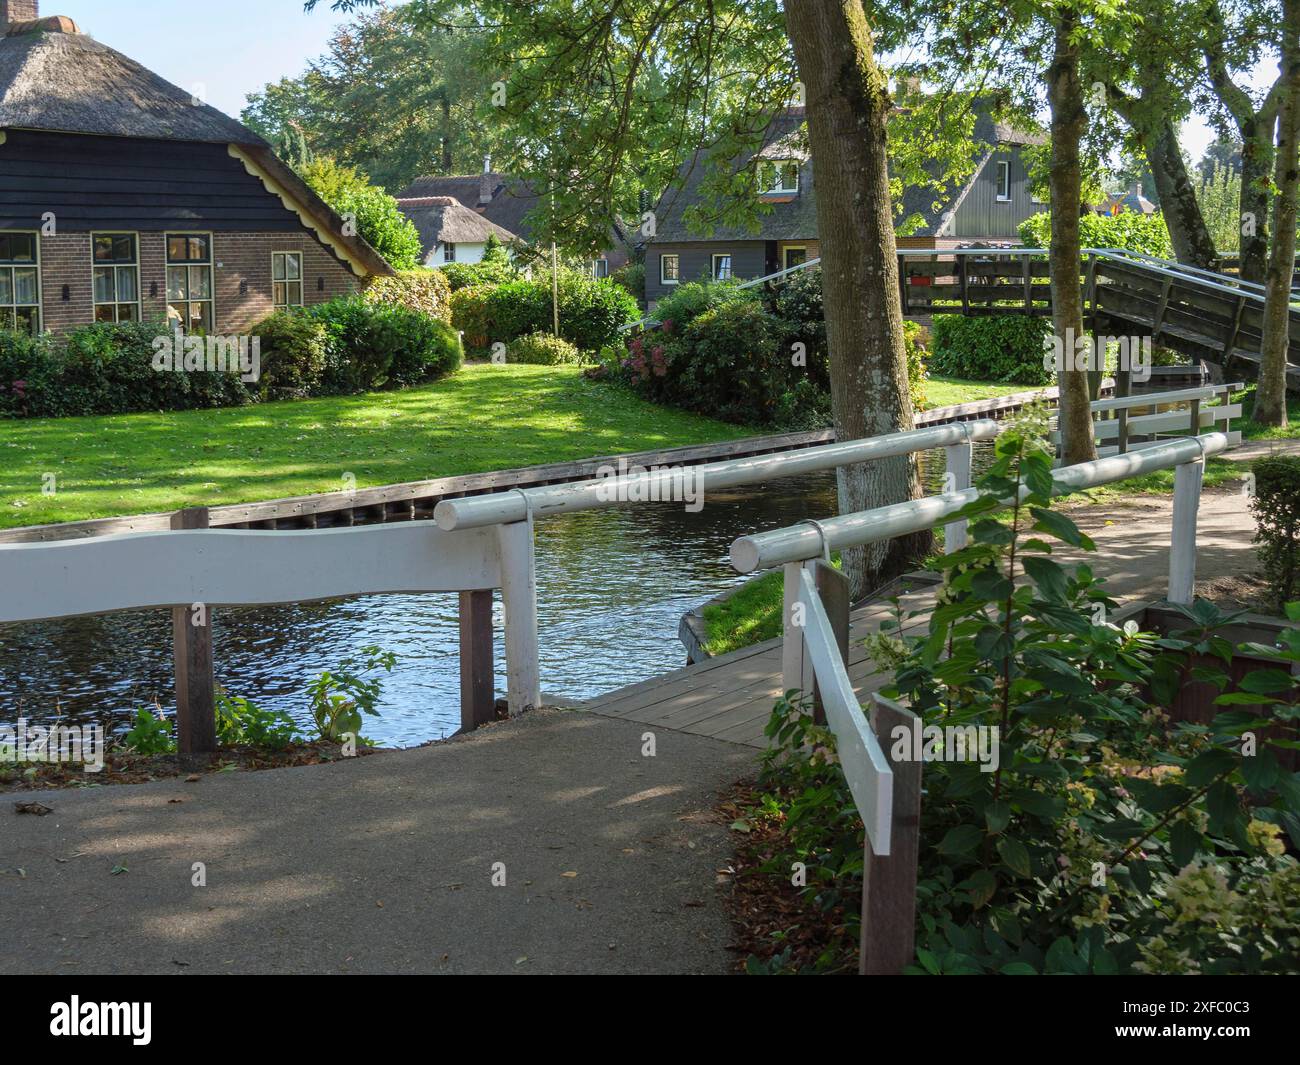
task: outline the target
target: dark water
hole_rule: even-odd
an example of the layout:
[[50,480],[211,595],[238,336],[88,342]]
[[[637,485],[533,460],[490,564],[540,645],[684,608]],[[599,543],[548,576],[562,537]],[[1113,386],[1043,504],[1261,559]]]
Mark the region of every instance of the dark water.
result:
[[[829,473],[710,494],[698,514],[670,504],[635,504],[539,520],[536,540],[541,667],[544,692],[576,699],[588,698],[683,665],[686,657],[676,637],[681,614],[744,578],[732,570],[726,553],[736,536],[836,513],[834,475]],[[309,680],[369,644],[395,652],[398,665],[385,677],[379,717],[368,720],[365,735],[384,745],[407,746],[448,735],[460,726],[456,595],[379,596],[306,605],[213,610],[212,617],[216,679],[230,692],[309,721],[305,689]],[[136,707],[158,705],[169,714],[173,698],[170,612],[155,610],[0,628],[0,721],[49,719],[98,720],[114,731],[125,728]],[[940,451],[927,467],[927,481],[935,492],[943,463]],[[498,694],[505,693],[504,654],[497,625]]]

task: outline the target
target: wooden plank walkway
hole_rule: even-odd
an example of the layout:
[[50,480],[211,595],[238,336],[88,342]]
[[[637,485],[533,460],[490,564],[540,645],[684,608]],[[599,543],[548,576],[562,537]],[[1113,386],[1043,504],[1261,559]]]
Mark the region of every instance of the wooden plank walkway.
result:
[[[782,645],[777,638],[610,692],[580,706],[589,712],[763,749],[768,745],[763,732],[771,716],[773,706],[782,693]],[[890,675],[877,673],[861,642],[866,635],[880,631],[881,622],[896,618],[894,605],[878,598],[856,608],[850,615],[849,676],[860,698],[886,684]],[[908,577],[903,579],[911,589],[898,594],[907,631],[926,625],[934,601],[935,585],[933,579]]]

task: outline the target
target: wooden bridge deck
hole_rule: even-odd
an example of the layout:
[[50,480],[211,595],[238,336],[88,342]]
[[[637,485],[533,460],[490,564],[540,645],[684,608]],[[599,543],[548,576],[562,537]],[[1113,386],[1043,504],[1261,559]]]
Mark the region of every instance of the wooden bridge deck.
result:
[[[759,748],[768,746],[763,733],[782,690],[782,647],[777,638],[617,690],[581,705],[588,712]],[[896,616],[894,605],[886,601],[873,600],[850,612],[849,676],[860,698],[880,687],[890,678],[887,674],[877,674],[862,645],[862,639]],[[936,588],[931,580],[905,578],[914,589],[899,595],[906,631],[926,624]]]

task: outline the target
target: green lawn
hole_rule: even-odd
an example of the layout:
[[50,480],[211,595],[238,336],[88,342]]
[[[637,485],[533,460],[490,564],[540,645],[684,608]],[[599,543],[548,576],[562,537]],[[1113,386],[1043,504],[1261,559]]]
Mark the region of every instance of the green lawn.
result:
[[926,401],[929,408],[941,407],[994,398],[1009,394],[1034,390],[1032,385],[979,382],[937,375],[928,377],[926,383]]
[[[218,505],[341,490],[347,472],[363,487],[755,435],[756,431],[653,405],[619,388],[583,379],[577,369],[521,365],[471,364],[438,383],[406,390],[198,411],[58,419],[0,421],[0,528],[175,509],[191,505]],[[54,474],[55,494],[41,493],[45,474]]]

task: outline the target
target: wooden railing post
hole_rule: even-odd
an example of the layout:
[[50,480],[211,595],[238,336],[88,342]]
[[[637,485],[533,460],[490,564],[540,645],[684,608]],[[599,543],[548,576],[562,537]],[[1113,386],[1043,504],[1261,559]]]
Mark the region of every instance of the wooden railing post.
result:
[[[216,751],[215,686],[213,669],[211,611],[206,604],[174,604],[172,609],[177,725],[177,750],[185,759],[202,759]],[[209,511],[205,506],[176,511],[170,518],[172,530],[205,529],[209,527]]]
[[514,717],[541,704],[538,640],[536,580],[533,522],[531,516],[527,520],[497,525],[501,562],[502,595],[505,618],[505,644],[509,714]]
[[491,589],[459,592],[459,632],[461,732],[469,732],[493,720],[495,715],[493,627],[493,593]]
[[[860,975],[898,975],[912,961],[915,951],[915,925],[922,763],[918,759],[895,759],[894,730],[901,726],[910,734],[919,723],[916,714],[877,694],[872,694],[869,715],[871,726],[894,774],[894,783],[889,856],[875,856],[869,840],[865,841],[859,968]],[[905,750],[913,751],[910,742]]]
[[1168,602],[1189,605],[1194,599],[1196,556],[1197,522],[1204,467],[1204,459],[1199,459],[1176,466],[1171,536]]
[[804,564],[800,562],[784,564],[783,607],[782,687],[782,693],[794,690],[805,696],[812,697],[812,687],[804,642],[804,620],[799,604],[800,590],[800,573]]
[[[847,670],[849,650],[850,620],[850,601],[849,580],[844,574],[825,561],[817,560],[814,564],[814,576],[818,594],[834,634],[841,658]],[[814,674],[813,697],[813,715],[815,723],[822,725],[826,724],[826,717],[820,689]]]

